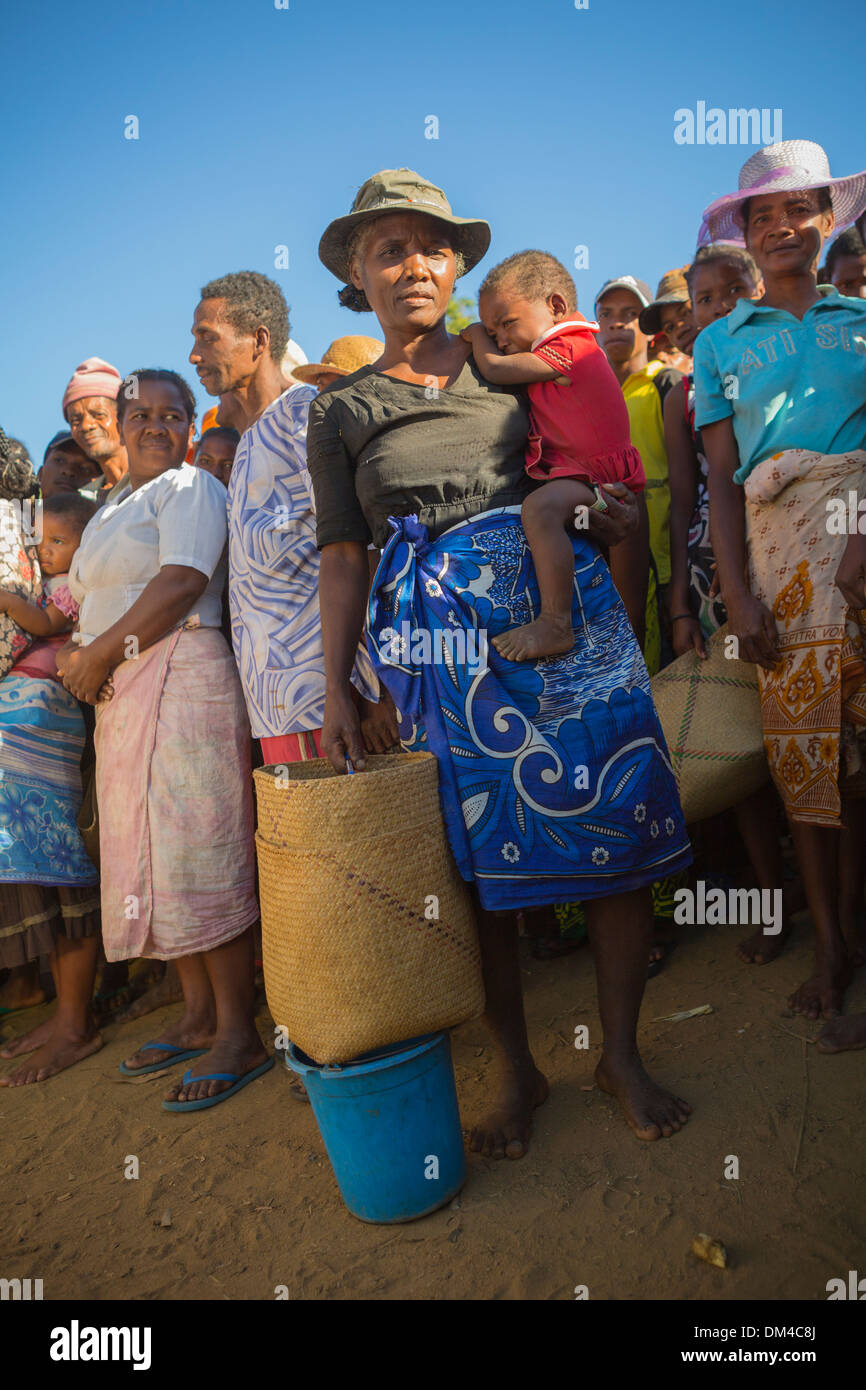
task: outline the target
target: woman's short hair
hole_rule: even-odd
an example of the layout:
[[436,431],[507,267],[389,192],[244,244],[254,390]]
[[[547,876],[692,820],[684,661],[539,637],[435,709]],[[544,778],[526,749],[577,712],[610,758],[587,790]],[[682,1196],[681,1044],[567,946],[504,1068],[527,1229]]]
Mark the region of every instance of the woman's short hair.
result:
[[56,493],[52,498],[44,500],[42,505],[43,515],[49,514],[67,519],[74,523],[81,533],[98,510],[98,505],[95,500],[80,493]]
[[138,388],[142,382],[155,381],[167,382],[175,386],[183,402],[185,412],[190,423],[195,420],[196,406],[195,397],[188,383],[180,374],[169,369],[149,368],[134,370],[124,378],[117,396],[117,421],[121,421],[130,400],[138,399]]
[[760,279],[760,273],[753,257],[745,248],[731,243],[718,242],[698,248],[691,264],[684,273],[690,295],[693,300],[693,282],[696,271],[703,266],[717,262],[729,263],[738,267],[742,274],[757,285]]
[[[353,258],[363,259],[368,241],[378,219],[372,218],[359,224],[350,235],[346,247],[346,258],[350,265]],[[349,283],[337,292],[340,305],[356,312],[373,312],[364,291]],[[466,271],[464,254],[460,251],[455,251],[455,279],[460,278]]]
[[479,289],[479,296],[494,291],[505,284],[513,285],[520,295],[528,301],[545,301],[556,292],[564,299],[568,310],[574,312],[577,308],[577,294],[574,280],[565,265],[548,253],[538,250],[525,250],[512,255],[496,265],[488,273]]

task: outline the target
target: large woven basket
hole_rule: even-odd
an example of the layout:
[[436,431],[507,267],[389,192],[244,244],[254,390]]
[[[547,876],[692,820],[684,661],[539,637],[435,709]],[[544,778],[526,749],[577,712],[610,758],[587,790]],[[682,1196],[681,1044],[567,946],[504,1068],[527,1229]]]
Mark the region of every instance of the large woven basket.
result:
[[439,801],[437,760],[430,754],[369,755],[366,772],[338,776],[325,758],[256,770],[258,813],[257,847],[261,905],[264,974],[269,1008],[276,1024],[285,1026],[290,1039],[319,1064],[344,1062],[373,1049],[458,1024],[483,1012],[484,1000],[479,947],[471,899],[448,847]]
[[763,743],[757,669],[753,664],[725,656],[726,626],[709,638],[707,660],[701,661],[695,652],[686,653],[651,679],[652,692],[669,751],[687,824],[729,809],[757,790],[770,778]]

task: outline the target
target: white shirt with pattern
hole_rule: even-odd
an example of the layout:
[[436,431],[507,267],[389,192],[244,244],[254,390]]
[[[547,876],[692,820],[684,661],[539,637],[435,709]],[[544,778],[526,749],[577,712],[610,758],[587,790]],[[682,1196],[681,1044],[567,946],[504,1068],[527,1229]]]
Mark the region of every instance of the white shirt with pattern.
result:
[[[309,386],[293,386],[270,404],[254,424],[244,432],[236,452],[228,489],[229,593],[233,644],[254,737],[277,737],[321,727],[324,713],[325,673],[318,595],[319,559],[311,482],[306,463],[306,436],[308,409],[317,392]],[[375,699],[378,686],[366,648],[360,645],[352,681],[366,697]]]

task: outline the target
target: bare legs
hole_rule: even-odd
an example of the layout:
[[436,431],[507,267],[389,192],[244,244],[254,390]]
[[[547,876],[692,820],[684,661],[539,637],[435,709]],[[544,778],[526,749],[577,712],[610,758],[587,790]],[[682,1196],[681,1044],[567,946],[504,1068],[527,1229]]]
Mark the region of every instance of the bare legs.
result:
[[[192,1101],[214,1096],[233,1083],[225,1081],[196,1081],[194,1077],[224,1072],[240,1077],[264,1062],[268,1057],[254,1023],[254,969],[251,927],[238,937],[197,957],[188,958],[202,963],[205,979],[197,976],[198,1006],[203,1007],[206,983],[210,1007],[215,1017],[215,1034],[208,1053],[194,1061],[191,1068],[193,1079],[184,1087],[179,1081],[166,1093],[166,1100]],[[181,974],[186,999],[186,984]]]
[[596,500],[592,489],[586,484],[567,477],[546,483],[528,496],[522,505],[522,523],[531,552],[541,595],[541,611],[538,618],[523,626],[506,631],[493,639],[493,644],[508,661],[534,660],[570,652],[574,642],[571,614],[574,579],[574,553],[569,531],[574,524],[576,507],[591,507]]
[[[768,784],[737,805],[733,811],[759,890],[784,890],[784,871],[781,848],[776,830],[777,818],[777,803],[773,787]],[[790,930],[790,922],[788,908],[783,899],[783,919],[781,931],[775,935],[766,934],[760,927],[738,945],[737,954],[744,963],[763,965],[771,962],[780,954]]]
[[653,1082],[645,1071],[637,1048],[636,1027],[646,980],[646,963],[653,932],[651,891],[647,888],[584,902],[596,970],[599,1008],[603,1034],[603,1053],[595,1073],[599,1088],[618,1098],[626,1120],[639,1139],[649,1141],[670,1136],[685,1125],[692,1107]]
[[[625,1118],[638,1137],[646,1141],[670,1136],[686,1123],[691,1107],[653,1082],[643,1068],[637,1047],[636,1026],[646,979],[646,960],[653,926],[650,889],[641,890],[585,902],[595,966],[603,1034],[603,1053],[595,1075],[600,1088],[619,1099]],[[524,1015],[517,946],[517,927],[513,916],[495,914],[477,909],[487,1003],[486,1020],[499,1055],[502,1077],[497,1103],[489,1116],[471,1133],[470,1148],[487,1156],[519,1158],[527,1152],[534,1108],[545,1100],[549,1089],[530,1052]]]
[[486,998],[485,1019],[492,1036],[500,1067],[500,1085],[494,1108],[470,1134],[471,1150],[495,1158],[522,1158],[528,1150],[533,1110],[546,1099],[548,1092],[547,1080],[536,1066],[529,1047],[524,1013],[518,951],[518,926],[514,913],[496,914],[476,906]]
[[95,978],[99,937],[70,938],[59,934],[51,962],[57,993],[57,1008],[52,1018],[29,1033],[7,1045],[0,1053],[6,1059],[31,1053],[25,1062],[8,1076],[0,1079],[0,1086],[18,1086],[42,1081],[101,1049],[102,1040],[92,1020],[91,1003]]
[[[851,978],[851,968],[840,925],[840,862],[842,846],[840,831],[791,820],[790,825],[816,935],[815,973],[790,997],[789,1008],[810,1019],[829,1018],[840,1013],[844,992]],[[845,848],[851,851],[851,840],[849,836]],[[847,816],[849,808],[843,804],[843,816]]]

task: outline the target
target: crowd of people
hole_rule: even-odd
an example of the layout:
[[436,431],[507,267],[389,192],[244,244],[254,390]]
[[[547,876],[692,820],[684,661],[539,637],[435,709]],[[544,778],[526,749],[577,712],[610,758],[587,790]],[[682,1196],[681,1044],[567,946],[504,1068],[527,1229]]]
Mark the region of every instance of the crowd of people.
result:
[[[443,191],[406,168],[375,173],[318,245],[347,310],[376,315],[382,338],[347,334],[309,364],[293,345],[281,289],[259,272],[232,272],[203,286],[193,311],[190,362],[214,405],[196,432],[194,393],[180,374],[154,366],[122,373],[96,356],[77,366],[59,402],[65,427],[52,436],[37,473],[19,441],[1,436],[0,505],[20,544],[4,549],[0,612],[8,624],[0,696],[0,998],[6,1016],[41,1001],[47,959],[58,1000],[51,1018],[0,1047],[14,1064],[0,1085],[39,1083],[101,1048],[99,1025],[117,995],[132,1019],[172,997],[183,1001],[179,1017],[123,1060],[126,1077],[188,1064],[162,1103],[177,1112],[221,1103],[274,1064],[254,1025],[257,906],[251,769],[327,757],[338,772],[364,772],[369,753],[424,750],[436,755],[448,843],[475,900],[490,1030],[500,1065],[500,1092],[469,1142],[489,1157],[522,1157],[548,1084],[533,1060],[523,1011],[518,946],[521,923],[536,955],[556,957],[576,945],[568,914],[579,913],[593,952],[604,1041],[596,1076],[640,1139],[669,1137],[686,1123],[691,1107],[646,1075],[635,1035],[646,979],[664,966],[674,945],[671,901],[690,875],[728,871],[785,896],[783,931],[750,935],[737,947],[744,964],[767,965],[782,949],[795,911],[808,906],[817,943],[815,972],[790,998],[791,1009],[823,1024],[823,1051],[866,1045],[866,1018],[841,1014],[854,968],[865,963],[862,797],[866,790],[866,535],[827,526],[828,503],[866,492],[866,174],[834,179],[819,145],[793,140],[759,150],[742,169],[739,189],[706,208],[696,255],[651,288],[631,272],[607,280],[584,317],[569,270],[545,250],[518,251],[486,272],[475,322],[449,332],[455,282],[484,258],[492,235],[486,220],[455,215]],[[649,679],[665,664],[706,647],[723,625],[758,671],[769,782],[711,828],[686,826]],[[394,633],[417,631],[484,635],[484,667],[426,659]],[[151,960],[147,994],[130,1006],[129,962]],[[35,545],[22,518],[41,501]]]

